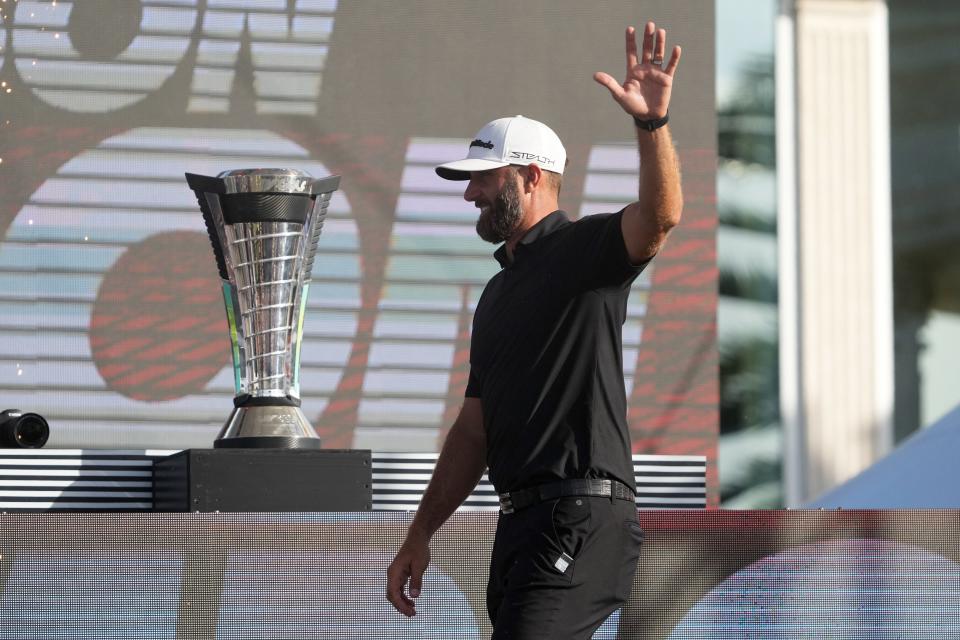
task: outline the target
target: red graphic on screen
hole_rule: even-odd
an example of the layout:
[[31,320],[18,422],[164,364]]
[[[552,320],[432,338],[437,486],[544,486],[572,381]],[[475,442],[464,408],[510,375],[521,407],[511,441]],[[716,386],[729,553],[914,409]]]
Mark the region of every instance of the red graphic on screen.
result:
[[[685,201],[683,219],[655,260],[652,285],[636,367],[635,380],[628,410],[634,453],[682,455],[703,455],[707,457],[707,487],[715,487],[717,479],[716,454],[719,397],[718,366],[716,345],[717,271],[716,260],[715,155],[709,150],[680,151],[684,175]],[[716,494],[708,492],[709,504],[716,505]]]
[[172,232],[154,235],[128,249],[106,274],[101,284],[90,318],[89,339],[94,362],[103,379],[111,389],[129,398],[144,401],[165,401],[196,393],[229,363],[229,338],[219,279],[206,235],[192,232]]

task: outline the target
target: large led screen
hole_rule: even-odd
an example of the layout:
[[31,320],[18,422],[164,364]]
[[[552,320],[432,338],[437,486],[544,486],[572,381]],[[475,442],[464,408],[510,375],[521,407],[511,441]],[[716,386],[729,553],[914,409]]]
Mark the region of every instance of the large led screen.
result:
[[[431,543],[432,559],[413,620],[398,614],[385,599],[385,572],[413,516],[409,513],[367,513],[357,514],[11,514],[0,516],[0,636],[6,640],[34,639],[212,640],[244,638],[302,640],[482,639],[491,636],[484,603],[489,553],[497,516],[493,513],[457,513],[441,528]],[[844,638],[854,640],[943,640],[960,638],[960,513],[953,511],[800,511],[774,512],[697,510],[639,512],[646,535],[629,603],[601,626],[593,640],[799,640]]]
[[431,170],[436,163],[460,157],[479,126],[498,116],[521,114],[547,122],[561,135],[570,155],[560,203],[574,218],[618,209],[636,197],[638,164],[632,123],[591,76],[598,69],[622,75],[624,26],[655,18],[684,49],[670,115],[682,162],[686,203],[683,224],[633,289],[624,334],[624,369],[635,453],[706,454],[712,486],[717,426],[713,43],[712,5],[701,2],[531,0],[362,2],[345,0],[19,0],[0,6],[0,405],[39,412],[51,421],[51,447],[180,448],[209,446],[231,408],[233,388],[227,327],[214,260],[199,211],[182,175],[252,167],[287,167],[343,176],[319,244],[305,323],[301,383],[303,408],[328,446],[434,452],[461,403],[466,381],[470,320],[482,287],[499,266],[474,231],[475,208],[461,199],[463,184],[441,181]]

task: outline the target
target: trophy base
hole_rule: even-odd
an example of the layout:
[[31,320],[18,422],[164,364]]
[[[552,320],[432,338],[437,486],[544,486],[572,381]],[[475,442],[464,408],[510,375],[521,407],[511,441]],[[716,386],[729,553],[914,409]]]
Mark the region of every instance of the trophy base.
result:
[[216,440],[214,444],[214,449],[231,448],[243,448],[254,449],[261,448],[284,449],[310,449],[317,450],[322,449],[322,440],[317,437],[293,437],[271,436],[255,436],[241,437],[229,437]]
[[235,407],[214,443],[214,448],[269,448],[292,449],[321,449],[322,441],[316,434],[299,407],[285,404],[259,405]]

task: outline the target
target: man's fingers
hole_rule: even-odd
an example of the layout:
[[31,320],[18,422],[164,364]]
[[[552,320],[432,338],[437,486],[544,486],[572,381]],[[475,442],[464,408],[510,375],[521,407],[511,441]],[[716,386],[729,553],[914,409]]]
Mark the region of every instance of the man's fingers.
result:
[[618,100],[623,96],[624,92],[623,88],[613,77],[606,73],[602,72],[596,72],[593,77],[595,81],[604,86],[610,91],[615,100]]
[[656,29],[654,22],[650,21],[646,25],[644,32],[642,54],[642,63],[650,63],[653,58],[654,50],[654,44]]
[[387,599],[394,607],[400,613],[409,617],[415,615],[415,603],[405,595],[404,588],[409,574],[406,568],[401,568],[393,564],[388,570],[387,593]]
[[669,75],[674,75],[680,59],[682,51],[680,46],[674,46],[672,51],[671,56],[665,69],[663,70]]
[[423,558],[418,557],[413,560],[410,567],[411,571],[409,593],[412,598],[416,598],[420,596],[422,589],[422,583],[423,575],[427,568],[429,561],[429,557]]
[[658,29],[656,32],[656,40],[653,58],[654,64],[662,63],[665,57],[666,37],[666,29]]
[[415,568],[411,576],[409,592],[411,597],[415,598],[419,597],[422,589],[422,579],[423,571]]
[[388,599],[395,609],[400,613],[408,617],[412,617],[416,615],[415,603],[404,595],[403,596],[402,591],[398,594],[393,593],[388,595]]
[[630,26],[626,30],[626,68],[628,75],[638,63],[637,46],[634,27]]

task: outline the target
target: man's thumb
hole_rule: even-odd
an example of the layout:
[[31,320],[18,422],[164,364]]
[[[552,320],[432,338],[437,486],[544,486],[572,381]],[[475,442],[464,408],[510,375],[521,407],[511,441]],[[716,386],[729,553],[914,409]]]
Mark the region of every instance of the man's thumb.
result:
[[422,577],[423,571],[420,569],[414,569],[410,579],[410,584],[409,593],[412,598],[416,598],[420,595],[422,587]]
[[596,72],[593,77],[595,81],[607,88],[615,99],[619,99],[624,94],[623,87],[611,76],[604,72]]

